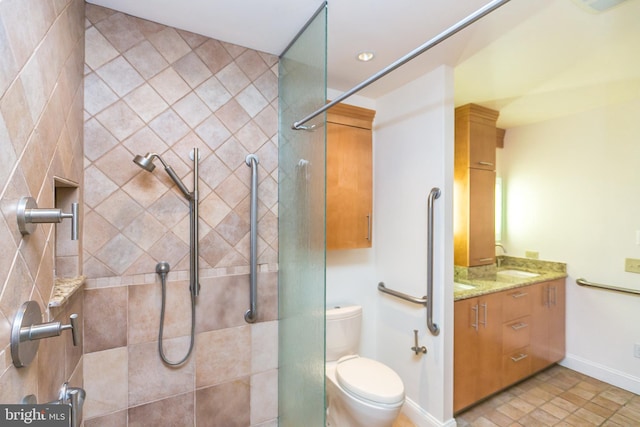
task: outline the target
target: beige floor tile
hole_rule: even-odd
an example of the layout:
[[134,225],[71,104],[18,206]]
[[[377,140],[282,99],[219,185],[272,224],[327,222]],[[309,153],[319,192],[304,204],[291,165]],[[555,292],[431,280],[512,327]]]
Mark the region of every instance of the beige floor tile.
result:
[[[560,366],[555,366],[511,388],[506,390],[458,415],[456,421],[460,427],[496,426],[501,427],[588,427],[592,426],[625,427],[640,426],[640,396],[634,394],[598,380]],[[405,427],[399,425],[393,427]]]

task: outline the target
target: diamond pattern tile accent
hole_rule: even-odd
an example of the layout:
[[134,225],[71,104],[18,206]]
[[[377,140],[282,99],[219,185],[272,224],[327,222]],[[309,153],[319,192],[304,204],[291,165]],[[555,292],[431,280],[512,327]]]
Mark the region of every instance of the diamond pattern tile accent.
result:
[[151,44],[149,41],[146,40],[133,47],[123,54],[126,59],[133,65],[143,78],[148,79],[154,76],[169,66],[168,62],[165,59]]
[[96,72],[103,80],[117,95],[121,97],[132,91],[134,89],[142,84],[144,80],[140,75],[122,56],[118,56],[118,57],[99,68]]
[[96,117],[104,127],[108,129],[119,141],[122,141],[144,126],[144,123],[126,103],[122,99],[106,109],[96,116]]
[[168,104],[158,94],[151,86],[145,83],[145,84],[139,87],[124,98],[125,102],[147,123],[164,111],[168,108]]
[[267,101],[254,85],[250,85],[241,92],[236,98],[238,102],[244,109],[250,117],[254,117],[268,105]]
[[119,230],[121,230],[132,222],[138,215],[142,214],[143,208],[122,190],[118,190],[98,205],[95,209],[102,217],[108,221]]
[[172,110],[167,110],[151,122],[149,125],[163,141],[169,145],[172,145],[186,135],[191,130],[178,115]]
[[173,68],[167,68],[167,69],[150,79],[149,82],[160,95],[171,105],[184,96],[191,90],[190,88]]
[[84,83],[85,99],[86,97],[85,105],[85,109],[89,114],[94,115],[98,113],[108,106],[112,104],[118,100],[118,97],[100,77],[96,73],[92,73],[85,76]]
[[187,124],[192,128],[194,128],[204,121],[204,119],[211,115],[211,111],[207,107],[194,92],[192,92],[173,105],[174,109]]
[[140,248],[122,234],[118,234],[106,244],[97,252],[96,257],[112,270],[118,274],[123,274],[143,252]]
[[212,73],[204,63],[194,52],[190,52],[175,63],[173,65],[174,68],[180,75],[193,89],[212,76]]
[[149,36],[148,39],[154,46],[165,58],[170,64],[176,61],[191,51],[191,49],[187,43],[183,40],[175,29],[167,27],[161,31]]
[[85,156],[85,198],[87,217],[85,227],[99,228],[85,246],[85,272],[92,278],[145,275],[153,272],[160,257],[170,262],[173,270],[188,271],[189,213],[188,203],[157,161],[153,174],[142,170],[132,163],[134,154],[159,153],[189,188],[193,185],[192,164],[188,156],[193,147],[200,147],[200,242],[202,268],[232,268],[248,266],[248,209],[250,171],[245,164],[245,156],[253,151],[260,156],[259,231],[260,261],[277,263],[277,65],[276,57],[87,4],[87,61],[85,71],[85,134],[87,138]]
[[144,39],[143,35],[138,29],[133,19],[125,14],[119,13],[115,13],[108,17],[98,22],[95,26],[100,32],[111,44],[114,48],[120,52],[125,51]]

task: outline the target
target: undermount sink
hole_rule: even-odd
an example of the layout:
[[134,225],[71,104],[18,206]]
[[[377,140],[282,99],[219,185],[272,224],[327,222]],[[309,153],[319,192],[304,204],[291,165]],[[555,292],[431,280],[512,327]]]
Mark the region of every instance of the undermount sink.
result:
[[465,284],[454,282],[454,291],[464,291],[473,289],[477,286],[466,284]]
[[502,270],[497,272],[498,275],[502,275],[520,278],[530,278],[539,276],[540,274],[525,271],[519,270],[510,269],[508,270]]

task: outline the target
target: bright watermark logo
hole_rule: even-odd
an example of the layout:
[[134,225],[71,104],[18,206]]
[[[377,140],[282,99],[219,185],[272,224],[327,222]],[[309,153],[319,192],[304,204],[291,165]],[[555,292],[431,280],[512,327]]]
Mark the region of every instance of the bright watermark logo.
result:
[[71,423],[70,415],[71,409],[69,405],[62,404],[58,405],[44,404],[12,404],[10,405],[0,404],[0,427],[16,427],[21,426],[44,427],[70,427]]

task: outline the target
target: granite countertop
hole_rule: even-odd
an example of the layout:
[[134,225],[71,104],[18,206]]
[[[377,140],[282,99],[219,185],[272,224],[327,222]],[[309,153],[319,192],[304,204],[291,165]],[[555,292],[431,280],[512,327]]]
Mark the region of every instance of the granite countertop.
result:
[[[494,265],[478,267],[455,267],[454,280],[455,284],[472,285],[472,289],[461,289],[454,285],[454,301],[480,296],[486,294],[529,285],[533,284],[567,277],[565,263],[537,260],[507,256],[499,256],[500,269]],[[518,277],[498,273],[506,270],[515,270],[538,274],[534,277]]]

